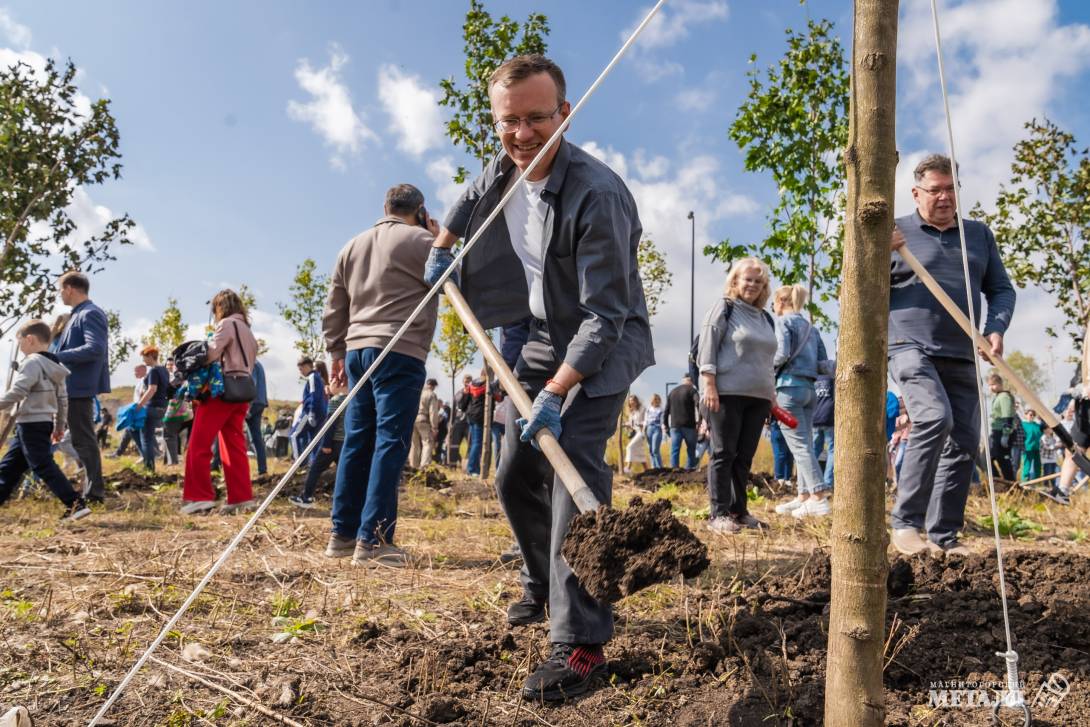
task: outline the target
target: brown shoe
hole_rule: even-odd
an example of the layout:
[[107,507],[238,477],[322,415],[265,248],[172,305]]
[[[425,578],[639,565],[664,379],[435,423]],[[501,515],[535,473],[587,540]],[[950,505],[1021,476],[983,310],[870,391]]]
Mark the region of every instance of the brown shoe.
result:
[[891,538],[891,542],[895,549],[899,552],[906,555],[914,555],[928,548],[929,544],[914,528],[905,528],[903,529],[894,529]]
[[743,528],[752,529],[763,529],[767,527],[765,523],[759,520],[751,514],[747,513],[745,515],[739,516],[730,516],[737,524]]

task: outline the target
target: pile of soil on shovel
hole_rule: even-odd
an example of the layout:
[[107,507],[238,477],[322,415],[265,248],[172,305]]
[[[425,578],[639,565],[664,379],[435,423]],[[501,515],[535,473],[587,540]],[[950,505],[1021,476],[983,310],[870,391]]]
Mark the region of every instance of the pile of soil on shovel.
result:
[[402,476],[402,484],[411,485],[436,489],[441,489],[453,486],[452,482],[441,468],[433,465],[429,465],[420,469],[416,469],[406,466],[403,471]]
[[149,490],[167,484],[178,484],[180,475],[170,473],[152,474],[142,474],[134,470],[126,468],[106,477],[106,483],[118,491],[131,490]]
[[671,504],[667,499],[645,503],[636,496],[623,511],[602,506],[596,511],[581,514],[573,520],[562,548],[562,554],[585,589],[599,601],[613,602],[653,584],[670,581],[680,574],[690,579],[703,572],[709,565],[708,548],[683,524],[672,515]]

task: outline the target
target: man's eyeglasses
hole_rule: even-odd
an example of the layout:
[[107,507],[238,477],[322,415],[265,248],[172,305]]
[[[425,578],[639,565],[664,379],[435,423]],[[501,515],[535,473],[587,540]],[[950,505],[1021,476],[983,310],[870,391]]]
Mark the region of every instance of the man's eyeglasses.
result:
[[552,112],[534,114],[527,117],[505,117],[494,122],[494,128],[500,133],[510,133],[517,132],[523,122],[525,122],[529,128],[537,128],[544,124],[554,117],[563,105],[561,102]]
[[950,186],[935,188],[928,188],[916,185],[916,188],[932,197],[937,197],[945,193],[949,197],[955,197],[955,190],[954,186]]

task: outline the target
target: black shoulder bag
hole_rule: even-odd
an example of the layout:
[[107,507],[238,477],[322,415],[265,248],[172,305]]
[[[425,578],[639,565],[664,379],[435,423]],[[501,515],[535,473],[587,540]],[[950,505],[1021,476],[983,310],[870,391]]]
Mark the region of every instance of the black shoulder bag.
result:
[[[223,401],[230,403],[248,403],[256,399],[256,385],[250,373],[224,373],[224,391],[222,397]],[[236,339],[236,343],[243,358],[244,364],[248,369],[250,365],[238,333],[238,324],[236,320],[234,330]]]

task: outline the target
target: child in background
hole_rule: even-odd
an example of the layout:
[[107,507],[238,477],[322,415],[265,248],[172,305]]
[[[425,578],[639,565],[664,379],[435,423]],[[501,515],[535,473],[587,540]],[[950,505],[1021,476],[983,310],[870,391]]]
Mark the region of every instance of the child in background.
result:
[[[309,459],[307,476],[301,493],[290,497],[289,501],[300,508],[309,509],[315,507],[315,494],[319,478],[331,464],[338,462],[344,440],[344,416],[342,415],[326,433],[319,447],[313,451]],[[346,398],[348,390],[345,384],[332,384],[327,388],[330,394],[329,409],[334,412]]]
[[1063,460],[1063,454],[1064,450],[1059,438],[1049,429],[1045,429],[1041,439],[1041,448],[1042,476],[1049,476],[1054,475],[1059,471],[1059,467]]
[[19,349],[26,356],[8,391],[0,397],[0,412],[18,406],[15,414],[15,435],[9,448],[0,463],[0,505],[7,500],[28,469],[32,470],[65,505],[62,522],[74,521],[89,515],[91,511],[82,497],[76,493],[52,457],[51,444],[60,441],[66,429],[68,402],[66,379],[69,372],[48,349],[51,340],[50,327],[42,321],[34,319],[22,326],[17,333]]
[[328,378],[324,362],[318,362],[318,367],[310,356],[304,356],[298,362],[298,370],[304,381],[300,414],[291,436],[292,453],[293,459],[297,459],[309,443],[312,436],[324,423],[327,412],[327,401],[325,389]]
[[[1068,429],[1075,444],[1084,449],[1090,445],[1090,326],[1088,326],[1083,342],[1082,360],[1077,375],[1072,381],[1071,392],[1074,398],[1069,406],[1070,416],[1065,412],[1064,424]],[[1075,479],[1079,469],[1070,454],[1066,454],[1061,470],[1061,475],[1055,491],[1058,495],[1065,498],[1069,496],[1073,490]]]
[[1023,453],[1022,482],[1039,478],[1041,474],[1041,442],[1043,431],[1041,422],[1037,419],[1036,412],[1032,409],[1027,409],[1025,418],[1021,422],[1025,437]]

